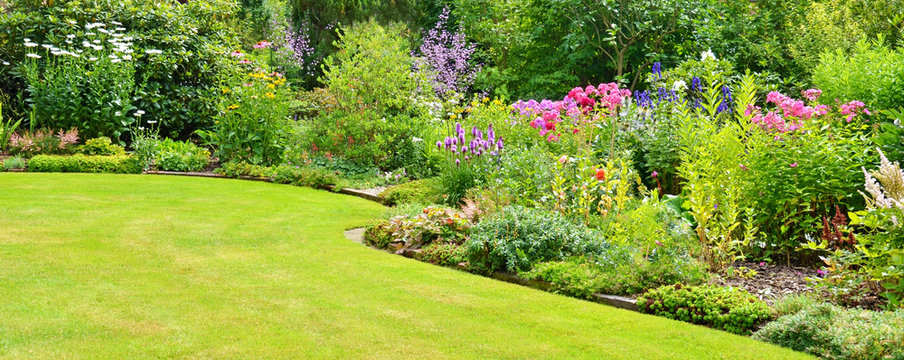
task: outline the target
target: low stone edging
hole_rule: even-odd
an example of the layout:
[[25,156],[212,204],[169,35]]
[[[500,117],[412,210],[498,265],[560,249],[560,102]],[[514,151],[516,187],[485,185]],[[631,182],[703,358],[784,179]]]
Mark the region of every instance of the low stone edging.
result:
[[[549,291],[553,287],[552,283],[540,280],[535,280],[525,279],[513,274],[499,271],[495,271],[488,276],[491,278],[510,283],[533,288],[545,291]],[[636,300],[626,297],[600,293],[593,293],[593,301],[607,305],[631,311],[639,312]],[[386,250],[366,245],[364,241],[365,228],[356,228],[345,231],[344,236],[350,240],[377,250],[384,251]],[[422,251],[414,249],[400,249],[394,253],[414,260],[417,254]],[[462,271],[466,271],[466,267],[461,264],[453,268]]]

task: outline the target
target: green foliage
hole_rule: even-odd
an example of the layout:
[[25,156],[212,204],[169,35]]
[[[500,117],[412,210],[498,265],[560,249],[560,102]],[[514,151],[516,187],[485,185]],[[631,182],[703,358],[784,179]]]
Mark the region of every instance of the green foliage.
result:
[[122,34],[112,29],[107,33],[96,30],[86,30],[98,32],[94,35],[81,35],[78,30],[71,29],[60,35],[61,40],[65,36],[73,37],[65,44],[84,42],[98,47],[84,47],[85,52],[69,55],[74,46],[51,41],[58,48],[45,49],[37,47],[38,43],[26,43],[30,56],[41,56],[41,61],[31,58],[25,61],[24,70],[29,102],[35,118],[40,121],[32,127],[77,128],[84,134],[91,136],[108,136],[120,141],[136,120],[132,113],[134,109],[133,98],[136,91],[136,66],[132,56],[131,42],[122,40]]
[[267,178],[273,176],[274,172],[272,168],[264,166],[240,162],[228,162],[221,164],[221,167],[214,170],[215,172],[226,176],[235,178],[242,177]]
[[411,45],[402,34],[402,26],[395,24],[382,26],[372,21],[345,27],[343,33],[335,46],[341,50],[324,61],[325,73],[322,80],[336,102],[336,110],[328,113],[321,112],[311,123],[307,133],[308,141],[314,150],[344,157],[357,163],[375,165],[384,169],[409,166],[408,161],[418,161],[417,152],[423,152],[426,146],[422,141],[417,146],[410,143],[423,137],[421,132],[429,117],[428,103],[436,101],[426,76],[412,71],[413,60],[410,54]]
[[86,141],[85,144],[79,147],[78,151],[86,155],[92,156],[97,155],[111,156],[112,155],[125,155],[125,149],[121,146],[112,143],[111,139],[107,137],[98,137]]
[[795,62],[787,60],[789,41],[799,35],[799,24],[806,24],[804,16],[812,0],[717,1],[711,0],[704,3],[707,14],[702,21],[696,24],[695,36],[700,46],[711,49],[718,57],[727,59],[739,70],[748,69],[755,72],[770,72],[779,74],[786,80],[799,83],[806,80],[808,69],[801,69]]
[[442,200],[441,197],[442,193],[439,180],[434,177],[429,179],[417,180],[387,188],[380,195],[384,200],[384,204],[389,205],[398,205],[410,203],[418,203],[423,204],[438,203]]
[[21,157],[16,156],[12,157],[2,160],[2,168],[7,171],[11,170],[22,169],[26,168],[26,161]]
[[886,44],[884,38],[880,37],[877,41],[871,42],[863,40],[856,43],[849,55],[841,50],[824,52],[820,58],[819,65],[813,70],[813,82],[815,86],[824,91],[823,97],[830,99],[837,99],[843,102],[854,100],[862,101],[872,110],[885,110],[899,108],[904,101],[904,50],[900,49],[896,50]]
[[695,286],[669,285],[649,291],[639,298],[637,303],[639,308],[643,312],[678,320],[708,326],[737,334],[749,334],[761,324],[772,318],[772,309],[765,303],[749,293],[745,290],[737,288],[725,288],[711,285]]
[[857,309],[845,309],[834,305],[822,303],[809,305],[797,311],[781,317],[767,324],[753,335],[754,339],[809,353],[824,359],[904,359],[904,310],[879,312]]
[[48,155],[38,155],[28,160],[28,172],[65,172],[70,173],[74,172],[89,173],[105,173],[136,174],[141,173],[142,169],[141,165],[136,157],[127,155],[101,156],[88,156],[80,154],[70,156]]
[[9,142],[10,138],[16,130],[21,123],[21,120],[14,122],[11,119],[6,122],[3,118],[2,107],[3,103],[0,103],[0,153],[6,152],[9,147]]
[[[101,99],[115,100],[104,92],[122,87],[117,96],[127,92],[135,96],[121,99],[131,102],[131,106],[148,113],[141,119],[158,122],[161,132],[167,136],[185,138],[195,130],[210,126],[217,111],[218,80],[222,75],[233,71],[235,64],[228,56],[237,44],[236,12],[238,8],[234,0],[207,0],[189,1],[184,4],[175,1],[162,3],[130,0],[56,0],[51,7],[38,2],[18,2],[0,17],[0,27],[11,30],[0,36],[0,57],[16,65],[21,65],[30,49],[23,46],[26,37],[39,44],[54,44],[62,48],[70,48],[65,42],[67,33],[82,36],[91,31],[84,29],[84,25],[97,22],[106,24],[108,30],[120,26],[126,29],[125,37],[132,37],[133,49],[134,75],[132,79],[116,76],[126,83],[119,84],[112,83],[113,75],[130,69],[106,65],[100,70],[114,72],[110,74],[93,73],[90,77],[105,80],[112,88],[106,89],[99,84],[88,84],[70,73],[66,76],[99,92],[95,93],[83,92],[87,97],[83,100],[94,104],[91,108],[104,109],[109,107],[100,103]],[[85,112],[77,113],[83,120],[92,121],[99,128],[83,128],[91,136],[104,135],[116,138],[135,118],[128,117],[116,117],[114,112],[103,115],[121,121],[109,124],[100,123]],[[78,98],[66,96],[67,87],[61,83],[51,83],[45,90],[57,100],[70,100],[56,105],[52,101],[46,104],[60,107],[78,104]],[[20,76],[0,77],[0,90],[11,95],[23,93],[26,85]],[[125,84],[134,84],[140,87],[139,91],[126,90]],[[87,65],[71,64],[70,69],[80,69]],[[160,50],[159,54],[147,54],[145,50]],[[123,106],[119,111],[125,116],[129,109]],[[42,122],[52,120],[39,117]],[[62,109],[56,114],[67,114]],[[79,105],[80,110],[90,107]],[[59,121],[68,119],[60,116]]]
[[639,294],[653,288],[677,283],[698,284],[703,282],[707,275],[705,268],[692,259],[678,256],[662,256],[655,260],[638,258],[632,261],[630,257],[625,256],[614,262],[606,263],[585,258],[573,258],[563,261],[537,263],[531,271],[518,274],[524,278],[542,280],[552,283],[552,291],[581,298],[591,299],[594,293],[625,295]]
[[514,272],[530,270],[537,262],[559,260],[572,256],[581,255],[594,258],[606,258],[613,255],[609,250],[610,246],[598,232],[571,222],[559,213],[514,206],[503,208],[500,213],[482,221],[472,229],[471,236],[466,245],[471,266],[480,271],[504,270]]
[[273,168],[273,181],[277,183],[289,184],[297,186],[305,186],[315,188],[322,188],[328,185],[337,185],[340,181],[338,176],[333,172],[321,168],[309,167],[301,167],[285,165],[281,165]]
[[467,261],[466,247],[453,243],[433,243],[421,249],[423,250],[414,256],[418,260],[442,266],[456,266],[459,264]]
[[159,170],[190,172],[204,170],[208,165],[210,152],[188,141],[178,141],[167,138],[156,141],[154,152],[155,167]]

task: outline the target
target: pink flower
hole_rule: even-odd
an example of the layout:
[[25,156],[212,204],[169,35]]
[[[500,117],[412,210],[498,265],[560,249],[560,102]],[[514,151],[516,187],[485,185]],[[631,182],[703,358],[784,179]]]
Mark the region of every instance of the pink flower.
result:
[[792,163],[789,165],[791,168],[795,168],[798,167],[798,163],[794,162],[796,163]]
[[239,62],[241,64],[251,64],[251,61],[247,59],[244,59]]
[[259,42],[253,46],[256,49],[260,49],[267,48],[272,44],[269,42],[265,41],[261,41]]
[[238,51],[233,51],[230,55],[234,57],[241,57],[245,55],[242,52]]
[[817,89],[807,89],[809,90],[802,91],[802,96],[812,102],[813,102],[817,101],[820,96],[821,96],[823,92],[821,90]]
[[653,171],[651,175],[652,175],[653,178],[657,178],[659,174],[658,173],[657,171]]

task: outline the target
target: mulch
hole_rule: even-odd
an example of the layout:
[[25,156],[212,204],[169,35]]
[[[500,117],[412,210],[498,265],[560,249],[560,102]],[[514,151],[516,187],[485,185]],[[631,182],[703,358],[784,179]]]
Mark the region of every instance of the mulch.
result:
[[742,262],[733,264],[733,277],[715,275],[711,282],[718,285],[744,288],[752,294],[770,304],[775,300],[788,295],[809,293],[815,291],[809,279],[815,279],[821,277],[815,268],[804,267]]

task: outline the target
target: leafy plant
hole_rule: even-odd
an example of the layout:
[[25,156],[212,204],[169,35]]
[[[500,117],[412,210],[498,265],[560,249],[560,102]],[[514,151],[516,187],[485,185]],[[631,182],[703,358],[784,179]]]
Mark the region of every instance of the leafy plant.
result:
[[16,156],[12,157],[2,160],[2,166],[5,171],[23,169],[26,167],[26,163],[24,159],[20,157]]
[[110,138],[106,137],[97,137],[99,138],[88,139],[84,145],[80,146],[78,151],[86,155],[92,156],[97,155],[103,155],[107,156],[114,155],[125,155],[125,149],[121,146],[113,144]]
[[28,172],[60,172],[99,173],[109,173],[136,174],[142,171],[141,165],[136,157],[126,155],[104,156],[87,156],[80,154],[70,156],[48,155],[38,155],[28,160]]
[[54,132],[51,130],[38,130],[33,132],[13,133],[10,137],[10,153],[22,155],[24,157],[29,157],[40,154],[71,154],[75,149],[74,145],[78,140],[78,130],[74,128],[67,131],[61,130]]
[[642,312],[677,320],[704,325],[738,334],[749,334],[759,325],[772,318],[772,309],[762,301],[749,293],[745,290],[737,288],[725,288],[711,285],[697,286],[684,286],[680,285],[674,285],[664,286],[647,292],[638,299],[637,304]]
[[204,169],[208,166],[210,152],[188,141],[178,141],[167,138],[165,138],[156,142],[153,156],[155,167],[159,170],[188,172],[195,171],[200,171]]
[[848,309],[825,303],[817,303],[804,306],[767,324],[753,335],[754,339],[771,343],[799,351],[806,352],[825,359],[904,359],[904,310],[878,312],[859,309]]
[[813,82],[815,86],[824,91],[824,96],[829,99],[837,99],[843,102],[855,100],[863,101],[867,106],[876,110],[894,109],[904,103],[904,57],[904,50],[893,48],[886,44],[884,37],[880,37],[876,40],[871,42],[864,39],[856,43],[850,54],[840,50],[826,52],[822,54],[819,64],[813,71]]
[[438,179],[434,178],[417,180],[387,188],[379,195],[383,198],[386,205],[399,205],[409,203],[439,203],[441,200],[440,196],[442,195],[441,184]]
[[510,206],[503,209],[497,214],[480,222],[472,229],[470,238],[466,244],[470,263],[477,271],[487,271],[502,270],[514,272],[530,270],[536,263],[564,259],[568,257],[581,255],[593,258],[610,256],[610,245],[598,232],[572,222],[559,213],[514,206]]
[[21,124],[22,120],[14,122],[11,119],[7,121],[3,120],[2,111],[2,103],[0,103],[0,153],[6,152],[9,147],[10,138],[14,133],[20,124]]

